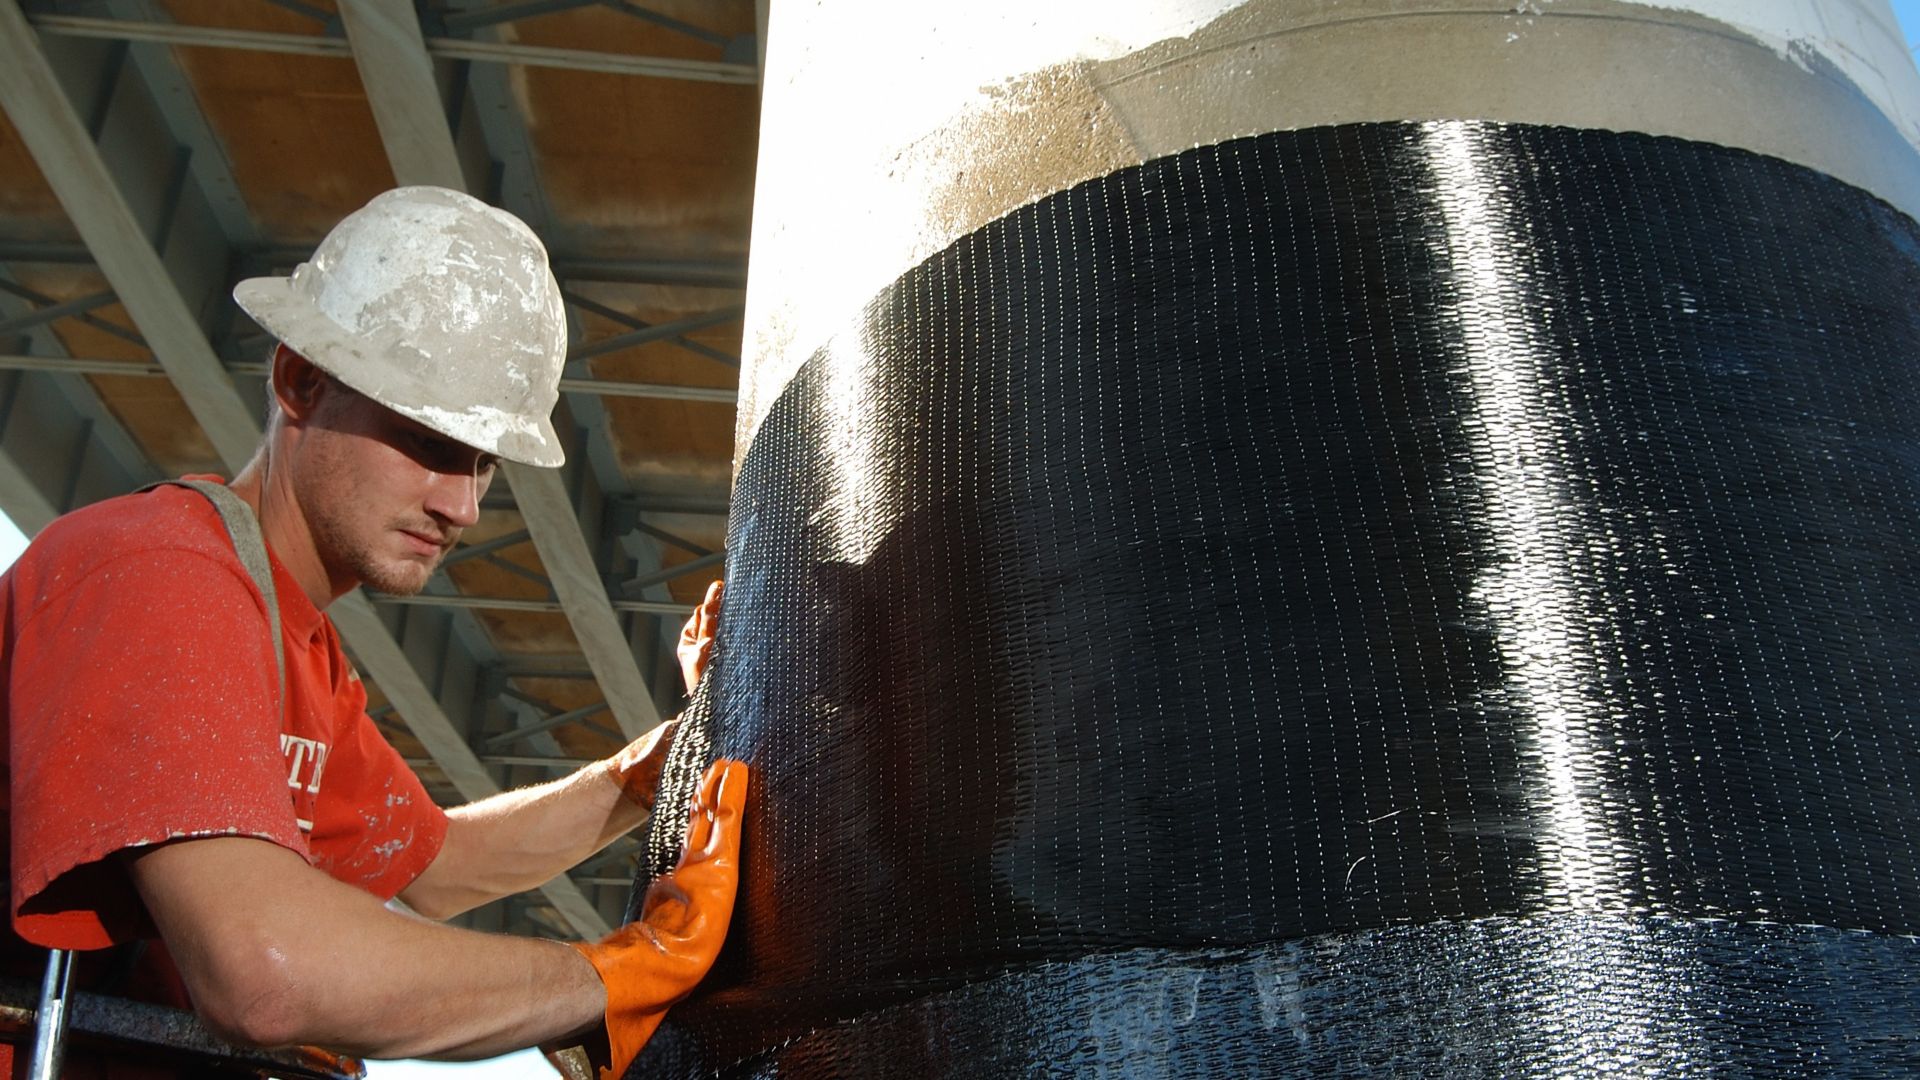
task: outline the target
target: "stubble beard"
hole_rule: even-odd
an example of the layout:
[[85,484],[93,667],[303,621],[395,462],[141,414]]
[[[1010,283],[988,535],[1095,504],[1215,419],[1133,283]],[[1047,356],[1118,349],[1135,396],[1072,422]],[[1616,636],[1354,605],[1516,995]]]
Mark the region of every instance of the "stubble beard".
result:
[[[445,546],[429,560],[399,556],[382,558],[381,549],[397,543],[396,533],[409,526],[421,533],[438,536],[445,531],[431,522],[384,521],[376,531],[355,522],[356,496],[352,463],[333,442],[318,444],[294,482],[302,490],[301,501],[307,508],[307,521],[318,555],[330,574],[338,577],[343,571],[354,580],[378,592],[398,596],[413,596],[423,590],[445,554]],[[330,400],[334,409],[357,406],[376,407],[370,402],[344,396]]]
[[341,520],[342,515],[329,512],[314,517],[311,522],[316,544],[323,560],[330,566],[345,570],[356,580],[374,591],[395,596],[414,596],[423,589],[444,556],[444,550],[428,561],[401,557],[382,559],[374,546],[388,540],[403,527],[400,523],[387,523],[370,539],[355,536],[349,522]]
[[438,536],[443,531],[431,522],[383,521],[375,529],[368,524],[347,464],[323,447],[304,468],[302,503],[307,506],[307,521],[319,558],[336,580],[343,574],[375,591],[397,596],[416,596],[425,586],[444,554],[444,548],[430,560],[383,554],[400,543],[396,533],[409,524],[419,531]]

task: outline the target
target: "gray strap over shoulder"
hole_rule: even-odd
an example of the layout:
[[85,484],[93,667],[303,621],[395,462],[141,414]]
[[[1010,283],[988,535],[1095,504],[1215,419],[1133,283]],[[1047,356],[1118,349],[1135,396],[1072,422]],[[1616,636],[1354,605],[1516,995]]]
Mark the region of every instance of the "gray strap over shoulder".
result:
[[240,562],[261,593],[267,610],[276,664],[280,708],[284,714],[286,677],[280,615],[271,566],[258,519],[251,508],[237,495],[224,485],[208,481],[174,479],[156,482],[140,489],[143,493],[167,485],[186,487],[198,492],[212,502],[226,528]]

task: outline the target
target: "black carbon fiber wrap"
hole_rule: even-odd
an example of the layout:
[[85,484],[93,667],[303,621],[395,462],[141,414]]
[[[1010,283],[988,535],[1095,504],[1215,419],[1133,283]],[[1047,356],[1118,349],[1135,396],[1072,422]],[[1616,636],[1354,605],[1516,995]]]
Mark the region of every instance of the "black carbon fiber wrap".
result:
[[668,770],[682,785],[715,753],[754,765],[743,890],[727,952],[700,995],[675,1011],[632,1075],[1247,1075],[1250,1071],[1537,1074],[1573,1068],[1896,1071],[1920,1068],[1920,869],[1915,716],[1920,697],[1920,504],[1920,236],[1911,220],[1823,174],[1740,151],[1631,134],[1474,123],[1356,125],[1270,134],[1163,158],[1047,197],[973,233],[904,275],[800,371],[760,426],[736,484],[725,607],[706,702]]
[[1214,1077],[1301,1076],[1541,1077],[1636,1076],[1920,1076],[1920,946],[1911,939],[1824,929],[1563,914],[1461,924],[1445,922],[1234,948],[1183,950],[1139,949],[1034,965],[800,1035],[728,1071],[737,1077],[893,1075],[938,1078],[1025,1076]]

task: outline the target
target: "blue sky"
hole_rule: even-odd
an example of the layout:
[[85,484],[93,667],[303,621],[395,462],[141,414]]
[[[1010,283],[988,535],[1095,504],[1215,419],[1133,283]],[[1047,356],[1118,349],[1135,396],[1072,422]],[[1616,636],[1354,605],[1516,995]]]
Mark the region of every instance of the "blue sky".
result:
[[1911,51],[1916,45],[1920,45],[1920,0],[1893,0],[1892,6]]

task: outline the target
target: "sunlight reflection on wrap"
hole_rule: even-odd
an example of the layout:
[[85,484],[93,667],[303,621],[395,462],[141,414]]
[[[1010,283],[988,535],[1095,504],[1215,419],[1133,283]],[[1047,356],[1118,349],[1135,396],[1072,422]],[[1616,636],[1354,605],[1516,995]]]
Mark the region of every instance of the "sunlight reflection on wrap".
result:
[[[1499,160],[1498,147],[1483,148],[1473,125],[1440,122],[1423,128],[1423,149],[1435,182],[1450,196],[1439,201],[1454,294],[1436,314],[1460,328],[1473,390],[1464,430],[1478,434],[1473,451],[1484,493],[1487,533],[1500,541],[1495,560],[1483,566],[1470,597],[1497,630],[1510,704],[1530,716],[1521,749],[1532,774],[1521,781],[1537,788],[1539,856],[1549,905],[1587,912],[1626,892],[1620,855],[1612,849],[1598,809],[1607,791],[1580,777],[1580,763],[1608,750],[1593,743],[1609,702],[1594,690],[1620,675],[1610,661],[1622,644],[1605,620],[1589,621],[1587,614],[1605,610],[1608,598],[1583,569],[1621,540],[1601,517],[1587,514],[1586,500],[1556,465],[1569,456],[1551,399],[1559,360],[1528,306],[1510,304],[1503,273],[1537,274],[1523,246],[1512,251],[1516,267],[1500,265],[1507,238],[1525,233],[1524,207],[1510,207],[1491,163]],[[1612,1025],[1574,1025],[1566,1033],[1583,1068],[1630,1066],[1651,1044],[1682,1053],[1668,1063],[1681,1074],[1688,1072],[1684,1029],[1667,1031],[1656,1041],[1642,1028],[1674,1016],[1686,990],[1657,967],[1621,962],[1633,956],[1631,936],[1603,921],[1574,923],[1571,935],[1550,937],[1533,983],[1557,995],[1551,1013],[1581,1017],[1582,1003],[1604,1001],[1607,991],[1632,997],[1608,1002]],[[1566,519],[1580,523],[1577,531],[1544,527]]]
[[1830,177],[1740,151],[1648,136],[1478,123],[1352,125],[1247,138],[1147,163],[1048,197],[968,236],[903,277],[795,378],[760,428],[736,486],[727,597],[712,674],[669,768],[670,782],[720,752],[756,767],[741,904],[722,964],[640,1060],[663,1075],[1128,1075],[1881,1072],[1920,1069],[1920,890],[1914,716],[1919,715],[1920,241],[1913,222]]

